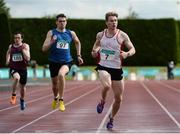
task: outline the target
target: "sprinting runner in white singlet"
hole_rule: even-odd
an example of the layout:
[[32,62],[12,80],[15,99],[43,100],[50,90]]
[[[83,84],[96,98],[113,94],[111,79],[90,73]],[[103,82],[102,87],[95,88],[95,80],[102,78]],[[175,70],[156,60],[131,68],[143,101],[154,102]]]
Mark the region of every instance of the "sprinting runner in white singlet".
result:
[[[122,100],[122,96],[124,88],[123,76],[121,75],[123,74],[122,67],[122,63],[121,58],[124,59],[131,56],[135,54],[135,49],[127,34],[118,29],[117,30],[118,20],[118,14],[113,12],[110,12],[106,13],[106,21],[107,29],[101,32],[97,33],[96,40],[95,42],[91,53],[94,58],[100,58],[96,70],[98,71],[99,77],[100,80],[103,86],[103,89],[101,95],[101,100],[98,104],[97,107],[97,111],[98,113],[102,113],[106,99],[108,89],[112,89],[114,94],[114,101],[111,113],[109,116],[109,120],[107,124],[107,129],[112,129],[113,127],[113,122],[114,118],[118,111]],[[128,51],[126,52],[120,49],[123,46],[127,47]]]

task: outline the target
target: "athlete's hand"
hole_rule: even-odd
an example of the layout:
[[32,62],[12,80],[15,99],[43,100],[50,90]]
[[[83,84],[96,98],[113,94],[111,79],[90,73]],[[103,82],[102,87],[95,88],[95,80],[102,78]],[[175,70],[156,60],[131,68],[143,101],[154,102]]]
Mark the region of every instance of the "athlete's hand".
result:
[[51,45],[57,41],[57,36],[55,35],[53,35],[50,41],[50,43]]
[[91,54],[93,58],[97,58],[98,57],[98,53],[100,52],[93,50],[92,50]]
[[23,42],[22,46],[22,50],[26,50],[27,49],[25,44]]
[[120,54],[120,58],[121,56],[124,60],[125,59],[129,56],[128,53],[129,52],[121,51]]
[[77,57],[79,65],[82,65],[83,64],[83,60],[82,57],[79,56]]

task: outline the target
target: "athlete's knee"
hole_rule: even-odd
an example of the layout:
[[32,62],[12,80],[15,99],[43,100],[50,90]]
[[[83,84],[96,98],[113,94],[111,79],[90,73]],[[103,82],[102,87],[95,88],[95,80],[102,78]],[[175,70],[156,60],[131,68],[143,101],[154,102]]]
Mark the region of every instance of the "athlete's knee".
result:
[[60,79],[64,78],[64,74],[63,73],[59,73],[58,76],[59,80]]
[[19,83],[20,77],[14,77],[14,79],[17,83],[18,81]]
[[106,91],[110,91],[109,90],[111,87],[108,85],[106,85],[105,87],[104,85],[104,90]]
[[122,96],[115,96],[115,103],[116,103],[120,104],[122,101]]
[[20,92],[22,92],[26,91],[26,87],[24,86],[22,86],[20,90],[22,91]]

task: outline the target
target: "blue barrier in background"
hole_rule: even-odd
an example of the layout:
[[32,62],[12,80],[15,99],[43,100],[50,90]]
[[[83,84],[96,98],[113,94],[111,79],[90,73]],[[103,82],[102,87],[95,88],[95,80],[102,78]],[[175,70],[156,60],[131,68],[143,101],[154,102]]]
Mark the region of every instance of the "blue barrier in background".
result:
[[180,68],[177,68],[173,70],[174,76],[180,76]]
[[0,71],[0,79],[8,79],[9,77],[9,69],[7,68],[1,68]]
[[128,69],[123,69],[123,75],[124,77],[128,77],[129,73]]
[[158,74],[159,73],[159,69],[153,69],[155,68],[150,69],[152,68],[148,68],[146,69],[138,69],[137,71],[137,75],[144,76],[154,76]]
[[[134,72],[138,75],[143,76],[155,76],[160,73],[160,69],[154,68],[140,68],[142,69],[138,69],[137,72]],[[36,71],[36,78],[50,78],[50,73],[48,68],[44,69],[45,68],[37,68]],[[9,79],[9,69],[7,68],[0,68],[0,79]],[[81,72],[83,76],[88,77],[90,76],[93,71],[92,71],[88,69],[83,69],[79,68],[77,71],[77,72]],[[32,70],[32,68],[28,68],[28,78],[34,78],[33,68]],[[176,68],[173,70],[174,76],[180,76],[180,68]],[[124,77],[128,77],[128,76],[130,72],[128,69],[123,69],[123,75]],[[71,69],[68,75],[70,76],[72,75],[72,71]]]

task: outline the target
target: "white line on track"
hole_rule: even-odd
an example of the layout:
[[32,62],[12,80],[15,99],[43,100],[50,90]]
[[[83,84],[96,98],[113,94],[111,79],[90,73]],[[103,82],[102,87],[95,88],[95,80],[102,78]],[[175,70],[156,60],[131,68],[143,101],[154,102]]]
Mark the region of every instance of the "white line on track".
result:
[[[102,130],[105,123],[108,118],[108,117],[110,114],[112,110],[113,102],[115,101],[112,101],[112,102],[108,110],[108,111],[103,119],[100,124],[96,132],[96,134],[97,134],[101,133],[101,129]],[[124,96],[124,94],[126,90],[124,90],[123,94]],[[127,81],[124,81],[124,85],[126,82]],[[121,103],[121,105],[122,105],[122,104]]]
[[[44,99],[53,95],[50,95],[52,94],[41,97],[37,99],[34,99],[30,101],[27,101],[26,104],[27,104],[38,101],[42,99]],[[19,104],[17,105],[6,108],[0,110],[0,112],[11,109],[15,108],[19,106]]]
[[[59,111],[59,109],[55,109],[57,110],[54,110],[42,116],[41,116],[38,118],[32,121],[27,124],[22,126],[23,127],[18,128],[11,132],[13,133],[17,132],[32,124],[44,118],[53,113],[57,111]],[[78,97],[72,100],[65,104],[65,106],[67,106],[76,101],[84,97],[85,96],[90,94],[100,88],[98,87],[96,87],[96,88]]]
[[113,101],[111,105],[108,110],[108,111],[103,119],[100,124],[96,132],[96,134],[99,134],[101,131],[103,127],[111,112],[113,103]]
[[[26,85],[29,86],[46,86],[51,84],[49,83],[32,83],[30,82]],[[0,87],[7,87],[12,86],[11,82],[10,84],[0,84]]]
[[163,86],[170,88],[168,89],[172,89],[172,90],[177,92],[180,93],[180,90],[176,88],[165,83],[163,83],[159,81],[157,82]]
[[142,82],[140,82],[140,83],[144,88],[153,98],[160,106],[166,113],[177,126],[179,128],[180,128],[180,124],[175,118],[165,107],[155,96],[146,85]]
[[[30,100],[32,101],[27,101],[26,104],[32,103],[38,101],[42,99],[44,99],[53,95],[51,94],[49,95],[47,95],[36,99]],[[65,94],[66,93],[73,90],[77,88],[80,88],[88,85],[81,85],[81,86],[69,88],[68,90],[65,90]],[[17,105],[6,108],[0,110],[0,112],[11,109],[15,108],[19,106],[19,104]]]

